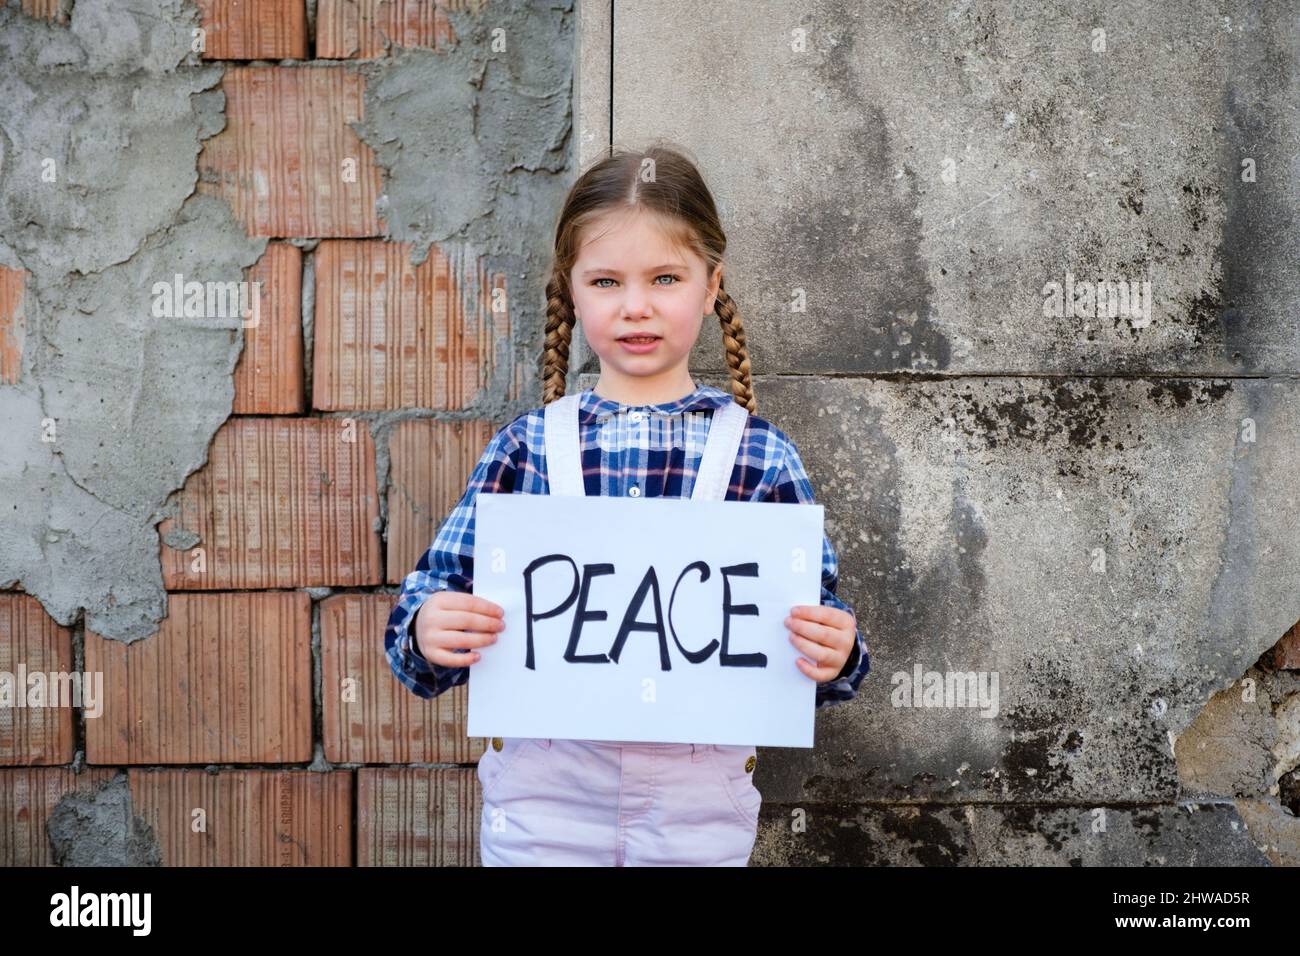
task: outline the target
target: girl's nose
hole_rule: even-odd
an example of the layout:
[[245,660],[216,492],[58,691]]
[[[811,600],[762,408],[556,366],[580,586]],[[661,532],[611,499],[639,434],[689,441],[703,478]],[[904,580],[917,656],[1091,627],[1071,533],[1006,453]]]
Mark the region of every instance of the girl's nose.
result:
[[630,298],[625,300],[624,313],[624,318],[634,320],[644,318],[648,318],[650,315],[648,304],[645,298],[636,299]]
[[624,318],[641,318],[650,316],[650,308],[649,304],[650,298],[648,290],[642,290],[629,286],[624,298]]

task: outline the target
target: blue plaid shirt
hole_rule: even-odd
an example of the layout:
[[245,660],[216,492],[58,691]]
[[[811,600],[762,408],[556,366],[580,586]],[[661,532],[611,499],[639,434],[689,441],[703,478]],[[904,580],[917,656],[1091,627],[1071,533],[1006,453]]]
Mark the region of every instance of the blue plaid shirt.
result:
[[[544,439],[544,407],[520,415],[494,435],[471,474],[464,494],[441,526],[433,542],[406,579],[384,634],[386,655],[397,678],[418,696],[430,698],[467,681],[471,667],[443,667],[427,661],[416,649],[414,623],[417,610],[430,595],[441,589],[472,593],[476,494],[480,492],[543,494],[548,492]],[[579,436],[586,495],[627,496],[634,486],[640,496],[681,498],[689,494],[705,445],[713,411],[734,400],[731,395],[713,386],[699,385],[690,395],[663,404],[631,406],[598,396],[589,389],[580,393]],[[725,500],[768,502],[814,503],[813,491],[795,444],[769,421],[749,415]],[[869,668],[869,652],[859,629],[855,648],[837,678],[816,685],[816,709],[852,699]],[[828,537],[824,537],[820,604],[849,610],[835,593],[838,578],[837,557]]]

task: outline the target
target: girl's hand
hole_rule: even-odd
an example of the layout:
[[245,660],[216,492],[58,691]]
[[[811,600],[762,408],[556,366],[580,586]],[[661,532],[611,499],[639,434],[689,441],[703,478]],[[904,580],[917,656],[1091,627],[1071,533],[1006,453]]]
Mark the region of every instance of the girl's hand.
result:
[[477,648],[497,641],[497,632],[505,627],[503,608],[495,603],[468,593],[446,590],[434,592],[417,610],[415,636],[419,652],[431,663],[445,667],[464,667],[480,660],[478,651],[456,652],[461,648]]
[[785,619],[785,625],[790,632],[790,641],[804,656],[796,657],[796,664],[808,677],[820,683],[831,680],[838,676],[856,643],[856,620],[853,615],[837,607],[822,605],[796,605],[791,608],[791,615]]

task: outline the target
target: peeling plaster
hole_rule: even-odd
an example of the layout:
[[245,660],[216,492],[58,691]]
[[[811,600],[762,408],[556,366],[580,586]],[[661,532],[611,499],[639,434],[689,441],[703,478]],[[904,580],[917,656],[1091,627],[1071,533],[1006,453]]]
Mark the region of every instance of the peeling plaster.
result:
[[435,242],[466,280],[458,283],[461,315],[490,314],[491,303],[481,302],[476,262],[484,259],[489,273],[505,273],[509,298],[510,334],[497,337],[501,353],[493,357],[494,378],[473,405],[474,415],[505,421],[534,404],[531,398],[520,408],[503,400],[517,369],[525,369],[524,395],[536,395],[545,289],[555,218],[572,179],[569,150],[572,137],[573,2],[535,4],[517,1],[490,5],[490,15],[447,9],[457,42],[442,50],[396,49],[390,58],[357,66],[366,78],[364,120],[351,126],[373,150],[384,177],[384,191],[377,204],[391,241],[412,243],[412,265],[423,264]]
[[161,866],[162,854],[156,835],[146,821],[135,813],[127,775],[120,772],[90,792],[74,791],[64,796],[51,811],[46,828],[54,863],[59,866],[80,867],[129,866]]
[[1191,725],[1176,740],[1175,748],[1181,792],[1194,796],[1230,798],[1243,823],[1244,832],[1273,865],[1300,866],[1300,817],[1286,804],[1281,781],[1300,769],[1300,672],[1272,669],[1268,652],[1237,681],[1213,695]]
[[169,494],[206,461],[210,439],[232,410],[234,369],[244,343],[238,318],[193,320],[153,316],[152,285],[181,273],[185,280],[237,282],[265,250],[266,239],[249,239],[223,202],[195,193],[201,141],[223,128],[222,67],[201,64],[188,48],[198,9],[187,3],[158,0],[80,0],[67,27],[23,16],[10,6],[0,9],[0,133],[0,264],[29,271],[25,299],[28,338],[18,384],[0,387],[0,419],[6,426],[0,469],[0,581],[21,583],[60,625],[71,626],[84,610],[86,627],[127,642],[154,634],[166,611],[156,527]]

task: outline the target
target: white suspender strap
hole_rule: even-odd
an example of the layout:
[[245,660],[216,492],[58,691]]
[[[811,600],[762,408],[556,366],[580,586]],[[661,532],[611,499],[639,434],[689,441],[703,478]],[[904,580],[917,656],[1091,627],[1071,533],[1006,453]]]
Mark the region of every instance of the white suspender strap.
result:
[[[546,468],[550,495],[585,496],[579,441],[579,395],[566,395],[546,405],[544,411],[544,435]],[[725,500],[749,412],[733,400],[714,412],[704,450],[691,493],[692,500]]]
[[713,413],[706,444],[692,490],[691,499],[721,501],[725,499],[736,460],[744,428],[749,416],[749,411],[733,400]]
[[550,495],[585,496],[579,441],[579,395],[566,395],[547,404],[544,410],[544,436],[546,469]]

